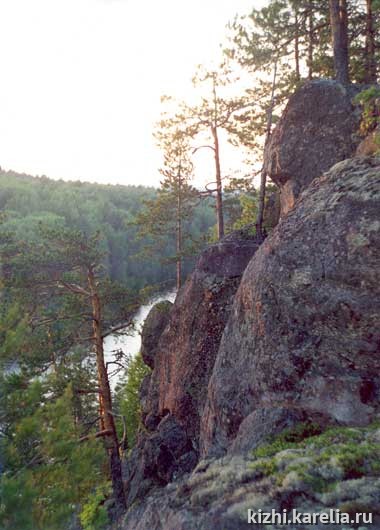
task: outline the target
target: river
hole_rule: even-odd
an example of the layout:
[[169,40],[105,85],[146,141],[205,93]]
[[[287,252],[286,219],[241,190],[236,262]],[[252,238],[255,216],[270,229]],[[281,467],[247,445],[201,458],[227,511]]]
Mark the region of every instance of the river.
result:
[[[115,351],[121,350],[133,357],[140,352],[141,344],[141,328],[151,308],[158,302],[165,300],[174,301],[176,294],[176,290],[172,290],[156,296],[151,299],[148,304],[141,306],[136,315],[135,320],[136,330],[130,335],[109,335],[104,341],[105,361],[109,362],[113,360]],[[121,374],[112,375],[112,368],[110,377],[111,387],[114,389]]]
[[[174,301],[176,294],[176,289],[168,292],[158,295],[151,299],[148,304],[141,306],[135,317],[136,329],[132,335],[118,336],[111,335],[105,339],[104,344],[106,362],[112,360],[114,351],[121,349],[133,357],[140,351],[141,345],[141,336],[140,334],[142,326],[150,310],[155,303],[164,300]],[[16,361],[5,368],[5,373],[18,372],[18,366]],[[120,372],[111,377],[110,380],[111,388],[114,389],[122,372]],[[2,466],[0,460],[0,476],[2,471]]]
[[[141,345],[141,328],[151,308],[158,302],[164,300],[174,301],[176,294],[176,290],[173,290],[157,295],[150,300],[148,304],[141,306],[136,315],[135,320],[135,331],[130,335],[109,335],[104,341],[105,361],[109,362],[113,360],[115,351],[121,350],[133,357],[140,351]],[[18,372],[18,366],[17,361],[14,361],[7,366],[6,365],[4,372],[9,374],[14,372]],[[121,373],[118,373],[110,377],[111,383],[111,387],[114,389]],[[110,371],[112,375],[112,367]]]

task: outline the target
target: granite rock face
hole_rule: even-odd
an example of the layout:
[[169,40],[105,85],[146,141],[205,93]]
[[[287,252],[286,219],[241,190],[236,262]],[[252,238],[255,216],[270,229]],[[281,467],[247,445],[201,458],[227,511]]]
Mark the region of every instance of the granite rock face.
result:
[[230,312],[233,297],[238,287],[245,268],[259,245],[257,241],[243,231],[238,231],[209,247],[202,253],[191,276],[177,297],[171,319],[161,339],[156,368],[152,375],[152,387],[159,389],[158,414],[162,415],[169,411],[182,425],[186,426],[186,431],[196,444],[199,434],[200,422],[207,393],[207,387],[218,350],[221,337]]
[[[299,442],[287,443],[284,448],[273,452],[270,446],[263,447],[266,456],[258,455],[251,452],[241,455],[230,455],[220,459],[200,462],[191,474],[165,487],[149,493],[143,501],[132,506],[123,520],[111,530],[248,530],[256,526],[248,523],[248,510],[281,513],[285,510],[290,517],[294,508],[300,513],[318,513],[338,510],[350,514],[368,512],[373,514],[373,523],[361,527],[380,530],[380,478],[377,470],[380,456],[380,429],[374,425],[364,429],[352,428],[327,429],[323,434],[312,436]],[[339,528],[351,528],[350,524],[326,524],[317,520],[316,524],[292,524],[287,527],[296,530],[331,530]],[[354,459],[346,461],[344,457],[345,451],[352,455],[352,443],[355,447],[355,457],[362,459],[363,466],[359,469]],[[260,529],[282,530],[286,527],[277,520],[273,524],[255,525]]]
[[354,155],[355,151],[360,140],[357,134],[361,118],[360,107],[353,107],[352,100],[359,89],[353,86],[345,87],[336,81],[328,80],[316,80],[306,84],[291,97],[281,118],[273,133],[265,155],[266,167],[269,176],[281,189],[281,215],[287,213],[294,205],[295,201],[303,190],[317,177],[337,163]]
[[380,416],[380,158],[360,157],[341,162],[309,186],[300,197],[295,208],[282,220],[256,253],[246,269],[234,301],[232,312],[224,332],[208,389],[208,398],[202,419],[201,438],[201,455],[220,454],[229,449],[235,451],[253,449],[264,437],[281,430],[290,423],[307,420],[348,425],[364,425]]
[[208,383],[213,369],[222,334],[230,313],[233,297],[238,287],[245,268],[260,244],[248,231],[242,230],[233,233],[205,250],[201,255],[192,274],[178,294],[164,330],[155,341],[154,368],[152,374],[142,383],[142,409],[144,426],[140,433],[136,447],[130,460],[126,466],[125,472],[129,504],[154,485],[162,485],[182,473],[187,472],[196,465],[199,454],[199,443],[200,423],[206,399]]
[[154,361],[156,354],[159,340],[168,322],[173,304],[169,301],[162,301],[155,304],[150,311],[144,323],[141,338],[141,353],[144,363],[153,369],[154,367]]

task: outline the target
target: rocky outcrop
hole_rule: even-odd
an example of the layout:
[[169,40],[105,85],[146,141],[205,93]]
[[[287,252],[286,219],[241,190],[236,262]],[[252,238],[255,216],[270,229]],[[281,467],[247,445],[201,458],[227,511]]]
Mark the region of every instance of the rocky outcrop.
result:
[[208,381],[212,371],[223,331],[230,313],[232,300],[246,266],[259,245],[257,241],[243,231],[239,231],[206,249],[200,257],[193,273],[177,297],[172,317],[160,341],[160,346],[157,358],[157,366],[152,376],[152,385],[159,389],[158,410],[159,416],[169,411],[181,424],[185,425],[189,435],[196,443],[199,433],[199,426],[207,393]]
[[352,100],[359,89],[354,86],[345,87],[336,81],[328,80],[316,80],[306,84],[291,97],[281,118],[273,133],[265,155],[267,172],[270,178],[281,188],[281,214],[288,212],[294,205],[295,201],[303,190],[317,177],[337,163],[354,155],[355,151],[360,139],[357,134],[359,128],[361,116],[360,108],[353,105]]
[[[379,516],[379,482],[380,352],[380,158],[363,156],[341,161],[355,152],[360,114],[351,105],[354,88],[344,88],[334,81],[320,81],[307,84],[292,98],[266,152],[267,171],[280,188],[283,213],[288,212],[261,245],[243,230],[208,248],[199,259],[194,272],[179,293],[166,325],[161,327],[148,349],[153,346],[154,370],[142,385],[143,428],[125,470],[129,510],[117,530],[207,530],[249,528],[246,509],[289,510],[293,508],[309,513],[338,508],[349,513],[371,511]],[[330,527],[316,524],[315,529]]]
[[139,436],[137,446],[126,468],[128,499],[129,504],[153,485],[161,485],[195,466],[199,453],[199,441],[200,423],[206,399],[208,383],[219,347],[221,337],[230,313],[233,296],[236,292],[245,268],[260,243],[245,230],[240,230],[209,247],[201,255],[192,274],[178,294],[167,324],[159,339],[154,357],[154,369],[149,379],[144,382],[143,416],[144,426]]
[[207,403],[202,419],[201,454],[220,454],[227,450],[239,452],[254,448],[267,437],[296,422],[310,420],[323,424],[365,425],[380,416],[380,227],[380,158],[353,158],[340,163],[310,185],[302,194],[293,210],[284,218],[259,249],[248,265],[235,298],[231,316],[225,329],[209,385]]
[[169,301],[160,301],[153,306],[145,320],[142,330],[141,339],[141,353],[144,363],[153,369],[154,367],[154,361],[157,350],[158,342],[168,322],[173,304]]
[[339,510],[349,515],[350,521],[356,513],[372,513],[373,524],[361,524],[362,528],[380,530],[380,479],[378,471],[378,462],[380,458],[380,429],[374,425],[363,429],[343,428],[327,430],[323,434],[307,436],[297,440],[297,435],[306,435],[299,430],[285,432],[275,443],[260,448],[256,453],[250,453],[199,463],[191,475],[160,490],[151,493],[143,501],[132,506],[123,520],[113,530],[247,530],[255,526],[261,529],[280,530],[286,527],[293,529],[329,530],[353,527],[347,519],[338,525],[324,524],[318,521],[313,525],[296,523],[287,526],[279,523],[258,525],[248,524],[248,510],[255,511],[285,513],[291,519],[294,508],[297,512],[311,514]]

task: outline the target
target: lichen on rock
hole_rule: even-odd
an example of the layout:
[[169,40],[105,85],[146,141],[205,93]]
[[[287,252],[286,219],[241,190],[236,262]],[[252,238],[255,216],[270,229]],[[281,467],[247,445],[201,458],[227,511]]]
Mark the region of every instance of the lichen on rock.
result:
[[380,274],[380,234],[378,227],[380,204],[380,158],[353,158],[339,163],[309,186],[303,193],[294,209],[280,223],[259,249],[247,267],[235,298],[231,316],[224,332],[208,390],[208,399],[202,421],[201,447],[203,455],[232,448],[238,439],[242,448],[253,447],[261,442],[260,436],[279,431],[286,426],[280,415],[289,422],[316,419],[321,422],[357,425],[368,423],[380,414]]
[[[293,432],[290,428],[285,434],[274,438],[257,453],[249,452],[243,455],[228,456],[217,460],[201,461],[191,475],[161,490],[151,493],[145,502],[131,507],[119,529],[124,530],[215,530],[226,529],[235,530],[252,528],[247,519],[248,509],[257,511],[282,513],[283,509],[310,513],[327,512],[331,509],[352,514],[371,512],[375,520],[371,528],[378,529],[380,524],[380,436],[379,423],[363,428],[331,428],[319,434],[313,433],[307,424],[299,424]],[[274,530],[284,528],[281,524],[268,524],[261,527]],[[315,530],[331,527],[321,524],[311,527]],[[293,528],[306,528],[301,525]]]

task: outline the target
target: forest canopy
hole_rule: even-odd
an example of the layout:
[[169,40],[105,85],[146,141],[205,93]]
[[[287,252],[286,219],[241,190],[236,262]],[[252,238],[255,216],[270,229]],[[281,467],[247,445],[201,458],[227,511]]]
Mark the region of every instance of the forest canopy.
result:
[[[139,289],[153,285],[162,290],[175,286],[175,265],[167,264],[163,267],[161,263],[175,252],[175,243],[168,234],[160,243],[159,252],[147,259],[144,255],[144,249],[149,242],[149,235],[145,238],[136,238],[138,229],[134,223],[136,217],[143,207],[144,202],[154,199],[158,193],[154,187],[91,184],[78,181],[74,182],[55,181],[44,176],[34,177],[9,171],[0,170],[0,210],[5,218],[5,226],[18,234],[18,236],[32,241],[38,237],[38,224],[53,226],[63,225],[90,234],[100,231],[102,234],[107,270],[111,279],[127,285],[132,289]],[[188,223],[188,229],[194,241],[199,241],[214,223],[213,213],[210,204],[206,202],[198,205],[194,214]],[[194,261],[189,257],[185,272],[189,272]]]

